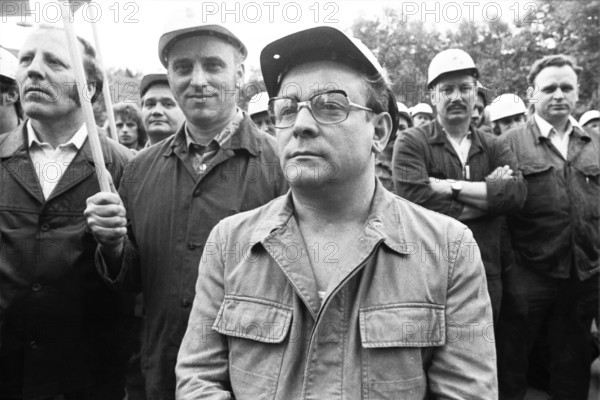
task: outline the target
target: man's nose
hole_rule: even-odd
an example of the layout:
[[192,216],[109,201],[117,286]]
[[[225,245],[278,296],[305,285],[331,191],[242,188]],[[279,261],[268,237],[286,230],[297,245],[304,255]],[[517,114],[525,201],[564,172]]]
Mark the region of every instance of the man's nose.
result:
[[293,126],[293,133],[295,137],[302,136],[311,136],[317,133],[317,126],[318,122],[314,118],[310,110],[306,107],[301,107],[298,111],[295,122]]

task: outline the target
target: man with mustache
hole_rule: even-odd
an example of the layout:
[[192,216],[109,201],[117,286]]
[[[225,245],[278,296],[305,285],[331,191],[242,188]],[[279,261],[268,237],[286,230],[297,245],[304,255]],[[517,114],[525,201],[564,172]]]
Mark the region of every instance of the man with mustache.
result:
[[224,217],[255,208],[284,193],[287,189],[279,165],[274,138],[258,129],[247,114],[235,105],[244,77],[244,60],[247,54],[246,47],[231,31],[220,25],[197,25],[193,19],[183,18],[178,25],[161,36],[158,48],[160,60],[166,68],[170,87],[186,119],[176,134],[139,153],[127,167],[118,196],[108,193],[101,193],[88,200],[87,216],[90,229],[99,241],[99,267],[109,284],[131,290],[142,291],[146,316],[142,338],[142,368],[145,378],[147,399],[172,400],[175,395],[175,365],[178,350],[186,328],[195,292],[195,284],[200,258],[210,231]]
[[141,80],[140,91],[142,114],[142,119],[148,138],[147,147],[155,144],[174,134],[182,126],[185,117],[178,105],[169,85],[167,75],[162,73],[144,75]]
[[[33,32],[26,40],[19,53],[16,77],[24,110],[28,119],[18,127],[0,139],[0,399],[34,399],[63,398],[67,400],[121,400],[124,395],[124,341],[122,335],[125,321],[123,297],[107,286],[97,272],[94,256],[97,242],[87,228],[83,213],[86,199],[100,190],[95,170],[81,103],[85,101],[95,102],[102,90],[103,78],[94,50],[83,38],[77,44],[80,48],[87,80],[86,90],[75,86],[75,69],[68,51],[66,33],[60,29],[45,27]],[[108,173],[118,185],[130,155],[129,150],[102,135],[99,137]]]
[[[590,331],[591,321],[598,311],[598,279],[600,247],[599,225],[600,205],[600,144],[598,136],[586,133],[571,115],[578,99],[578,75],[581,70],[571,56],[560,54],[545,57],[534,62],[527,77],[529,85],[527,96],[535,111],[526,124],[509,131],[503,135],[516,156],[528,186],[527,198],[521,211],[507,218],[515,250],[516,265],[507,272],[505,298],[500,320],[499,373],[501,399],[523,399],[527,388],[528,357],[537,336],[541,333],[549,347],[550,393],[553,399],[587,399],[590,381]],[[548,331],[541,331],[545,325]]]
[[344,399],[411,400],[433,398],[485,400],[497,398],[495,351],[491,331],[491,311],[480,254],[473,246],[470,229],[452,219],[417,206],[387,191],[375,175],[375,156],[384,149],[391,133],[398,128],[398,109],[386,73],[370,50],[362,43],[331,27],[322,26],[291,34],[267,45],[261,53],[261,68],[270,99],[269,112],[275,128],[282,168],[296,172],[287,174],[291,192],[262,207],[221,221],[212,231],[200,265],[194,306],[177,362],[177,399],[263,400]]
[[477,80],[479,73],[471,57],[461,49],[448,49],[437,54],[430,63],[428,74],[428,84],[432,103],[437,109],[437,119],[429,124],[407,130],[403,135],[399,135],[394,147],[393,164],[393,175],[397,194],[425,207],[453,217],[465,223],[472,231],[481,252],[486,272],[488,288],[496,322],[499,312],[502,293],[500,251],[501,225],[501,215],[517,211],[525,200],[526,188],[522,175],[517,169],[516,158],[507,146],[491,135],[478,130],[472,122],[472,112],[477,93]]

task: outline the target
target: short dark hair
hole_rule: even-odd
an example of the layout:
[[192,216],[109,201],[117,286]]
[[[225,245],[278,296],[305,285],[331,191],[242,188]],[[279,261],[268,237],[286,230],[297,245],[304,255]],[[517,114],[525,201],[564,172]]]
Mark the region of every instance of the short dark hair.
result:
[[147,135],[146,131],[142,122],[141,111],[138,105],[134,103],[119,102],[113,106],[113,112],[115,117],[120,117],[124,122],[128,120],[132,120],[137,124],[138,138],[138,147],[141,148],[146,144],[147,140]]
[[583,68],[578,66],[575,59],[571,56],[563,54],[557,54],[555,55],[549,55],[535,61],[531,67],[529,73],[527,77],[527,81],[529,85],[533,85],[536,77],[544,68],[551,67],[558,67],[567,66],[571,67],[578,77]]

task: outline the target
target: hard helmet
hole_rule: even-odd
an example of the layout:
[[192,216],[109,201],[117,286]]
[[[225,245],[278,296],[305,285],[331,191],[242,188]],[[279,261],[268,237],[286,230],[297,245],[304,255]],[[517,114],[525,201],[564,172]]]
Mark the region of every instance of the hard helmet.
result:
[[589,110],[582,115],[579,121],[579,123],[582,127],[593,120],[598,119],[600,119],[600,111],[596,110]]
[[409,127],[413,126],[411,114],[408,107],[403,103],[401,102],[397,102],[398,112],[399,116],[403,117],[408,121]]
[[16,73],[18,62],[17,58],[11,52],[4,48],[0,48],[0,75],[4,77],[12,80],[16,80]]
[[248,114],[251,116],[264,112],[268,112],[268,103],[270,98],[267,92],[260,92],[251,98],[248,104]]
[[432,86],[438,78],[447,73],[466,70],[464,71],[472,70],[475,78],[479,78],[479,73],[471,56],[461,49],[447,49],[437,54],[432,60],[428,69],[428,87]]
[[506,93],[499,96],[493,100],[489,107],[490,113],[490,120],[493,122],[509,116],[524,114],[527,112],[526,106],[521,98],[515,94],[510,93]]
[[429,115],[433,116],[433,110],[430,105],[429,105],[425,103],[420,103],[411,108],[411,116],[413,117],[418,114],[421,113],[429,114]]

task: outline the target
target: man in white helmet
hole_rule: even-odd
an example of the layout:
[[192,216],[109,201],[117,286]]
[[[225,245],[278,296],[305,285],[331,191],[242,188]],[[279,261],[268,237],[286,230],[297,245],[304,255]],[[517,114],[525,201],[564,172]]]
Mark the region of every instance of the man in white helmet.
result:
[[281,163],[292,190],[287,194],[258,209],[223,220],[213,230],[200,265],[195,302],[177,363],[178,399],[296,400],[305,399],[402,399],[447,398],[492,399],[497,398],[493,339],[482,334],[490,326],[491,312],[478,251],[465,247],[472,239],[470,231],[460,223],[401,199],[383,188],[375,176],[374,157],[384,148],[397,120],[397,105],[380,64],[363,44],[330,27],[317,27],[286,36],[266,46],[261,53],[261,69],[271,98],[269,109],[276,130]]
[[524,125],[526,121],[526,116],[527,110],[523,101],[518,95],[509,93],[501,95],[494,99],[489,107],[490,115],[490,120],[493,125],[493,133],[498,137],[513,128],[519,127]]
[[579,121],[579,123],[586,131],[600,136],[600,111],[596,110],[589,110],[582,115]]
[[471,118],[477,91],[478,71],[471,57],[461,49],[450,49],[438,53],[433,59],[429,67],[428,82],[432,101],[437,111],[437,119],[429,124],[407,130],[395,143],[393,161],[393,175],[397,194],[425,207],[445,214],[464,222],[472,231],[481,252],[486,272],[488,287],[494,313],[494,321],[498,317],[502,294],[500,251],[501,235],[501,216],[519,209],[525,199],[526,187],[522,176],[517,169],[516,160],[509,148],[494,137],[477,129]]
[[587,399],[590,381],[590,329],[592,319],[597,315],[599,297],[598,274],[600,268],[600,137],[586,133],[571,115],[578,99],[578,75],[581,70],[572,57],[562,54],[543,57],[535,61],[527,78],[529,85],[527,92],[529,103],[533,105],[535,111],[524,126],[513,129],[502,135],[515,154],[528,186],[527,197],[523,209],[507,218],[517,262],[505,275],[506,285],[505,297],[500,319],[499,352],[499,376],[502,399],[523,399],[527,388],[528,359],[533,344],[540,333],[546,335],[545,340],[548,344],[550,394],[553,399]]
[[111,193],[102,193],[89,199],[86,211],[89,227],[99,242],[98,265],[108,283],[114,286],[143,293],[145,313],[141,363],[145,378],[147,399],[166,400],[175,398],[175,366],[177,353],[186,328],[195,292],[194,287],[201,255],[211,229],[224,217],[258,207],[288,191],[280,169],[274,138],[258,129],[236,103],[244,77],[244,60],[247,54],[246,47],[231,31],[220,25],[198,25],[192,14],[186,14],[160,37],[158,47],[160,61],[166,68],[170,87],[186,119],[177,132],[165,140],[140,152],[127,167],[118,196]]
[[15,79],[18,62],[16,56],[6,49],[0,47],[0,135],[11,131],[19,125],[23,117],[23,113],[19,99],[19,90]]
[[410,109],[411,116],[415,127],[417,127],[428,123],[433,120],[433,110],[429,104],[423,103],[419,103]]
[[268,112],[268,108],[269,96],[267,92],[262,92],[253,96],[250,100],[248,104],[248,113],[255,124],[260,129],[272,135],[275,135],[275,131],[272,126]]

